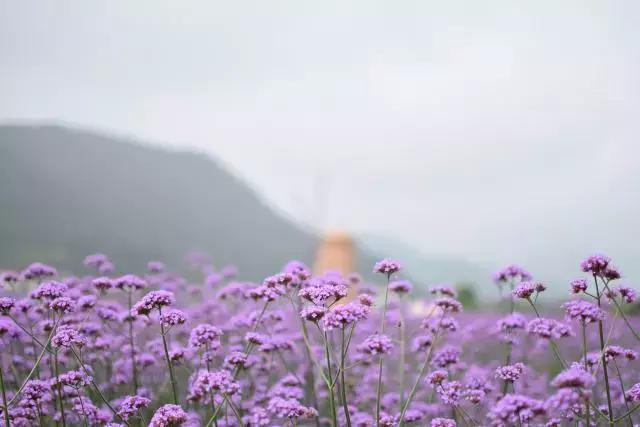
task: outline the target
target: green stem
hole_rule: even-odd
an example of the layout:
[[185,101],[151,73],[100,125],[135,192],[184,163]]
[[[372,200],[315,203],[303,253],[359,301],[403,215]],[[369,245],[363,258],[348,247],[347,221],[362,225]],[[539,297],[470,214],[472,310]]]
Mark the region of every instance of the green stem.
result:
[[2,396],[2,401],[3,405],[2,409],[5,423],[5,427],[10,427],[10,422],[8,408],[6,392],[4,381],[2,365],[2,360],[0,360],[0,388]]
[[176,405],[178,405],[177,389],[174,374],[173,368],[169,354],[167,341],[165,333],[164,325],[162,319],[162,311],[159,307],[160,325],[162,338],[165,357],[167,364],[169,372],[171,387],[172,388],[173,402]]
[[403,422],[406,412],[410,405],[415,395],[418,386],[422,380],[426,369],[432,357],[433,352],[439,337],[440,325],[434,336],[434,339],[432,343],[426,358],[422,366],[418,376],[410,392],[406,402],[404,403],[398,423],[399,426],[403,426]]
[[[114,415],[116,417],[122,421],[127,427],[131,427],[129,423],[119,415],[109,402],[104,396],[97,385],[92,378],[91,383],[100,398],[103,402]],[[70,348],[70,349],[75,358],[87,376],[93,378],[81,359],[73,347]]]
[[[584,322],[582,322],[582,329],[583,349],[584,369],[586,370],[588,365],[587,364],[587,358],[588,350],[586,332],[586,326]],[[586,423],[587,427],[590,427],[590,417],[589,400],[588,396],[585,396],[585,407]]]
[[31,378],[37,370],[41,362],[45,352],[49,351],[48,347],[53,337],[58,324],[62,317],[60,317],[56,322],[53,327],[45,344],[44,344],[43,348],[30,372],[21,385],[16,393],[8,403],[9,407],[17,400],[27,383]]
[[345,363],[345,358],[347,350],[345,346],[345,332],[343,328],[341,331],[341,359],[340,366],[341,384],[342,402],[345,414],[346,419],[347,427],[351,427],[351,422],[350,415],[347,402],[346,391],[345,371],[344,367]]
[[[332,420],[332,425],[336,427],[338,426],[337,421],[337,413],[335,403],[334,391],[334,386],[333,381],[329,387],[329,400],[330,412]],[[331,365],[330,350],[330,344],[328,338],[326,330],[323,335],[324,339],[325,352],[328,374],[329,378],[333,378]]]
[[[613,415],[613,408],[611,398],[610,387],[609,383],[607,363],[604,352],[605,340],[604,342],[603,324],[602,320],[598,320],[598,329],[600,344],[601,357],[601,361],[603,366],[603,370],[605,382],[605,387],[607,400],[608,414],[609,424],[612,425],[614,420]],[[599,289],[597,278],[594,274],[594,279],[596,288],[597,302],[599,309],[601,306],[601,295]]]
[[[376,422],[378,427],[380,427],[380,416],[381,404],[382,384],[383,362],[383,356],[382,353],[379,357],[379,363],[377,388],[376,399]],[[385,293],[383,309],[381,320],[381,334],[384,334],[385,330],[386,322],[386,314],[388,301],[389,285],[391,275],[387,273],[387,283],[385,289]]]
[[138,382],[137,370],[135,358],[135,345],[134,340],[133,325],[134,319],[131,314],[132,304],[132,291],[130,288],[127,293],[128,293],[128,308],[129,310],[127,318],[128,320],[128,334],[130,350],[130,361],[132,366],[133,392],[134,395],[137,395],[138,387],[139,387]]
[[[627,399],[626,398],[626,393],[623,381],[622,376],[617,363],[614,358],[614,365],[620,385],[623,398],[626,409],[628,413],[630,410]],[[630,414],[628,417],[629,427],[633,427],[633,423]]]

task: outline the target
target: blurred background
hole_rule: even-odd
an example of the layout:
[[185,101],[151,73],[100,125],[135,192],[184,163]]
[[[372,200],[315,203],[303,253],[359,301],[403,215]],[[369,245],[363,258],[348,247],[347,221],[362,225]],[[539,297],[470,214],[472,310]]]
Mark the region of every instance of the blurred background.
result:
[[579,274],[579,260],[595,251],[609,254],[631,282],[639,278],[640,196],[640,43],[640,3],[632,1],[473,1],[343,2],[257,1],[15,2],[0,0],[0,268],[18,269],[31,261],[45,261],[80,273],[83,255],[98,251],[107,253],[121,271],[141,271],[149,259],[159,259],[178,269],[189,250],[208,253],[216,265],[236,264],[244,277],[255,280],[278,270],[290,258],[315,263],[320,242],[338,236],[353,245],[354,267],[368,274],[378,256],[402,259],[415,288],[441,282],[463,283],[484,299],[496,293],[489,274],[507,263],[521,263],[557,295],[566,293],[568,280]]

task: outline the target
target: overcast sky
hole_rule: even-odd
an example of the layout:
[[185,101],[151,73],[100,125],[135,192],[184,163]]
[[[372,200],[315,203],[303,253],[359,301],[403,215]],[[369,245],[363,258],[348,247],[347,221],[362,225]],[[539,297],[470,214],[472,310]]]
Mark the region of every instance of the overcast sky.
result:
[[637,271],[640,206],[640,2],[630,1],[334,1],[55,1],[0,1],[0,120],[58,121],[128,135],[161,144],[202,150],[218,157],[280,209],[305,223],[397,237],[429,253],[454,254],[495,265],[519,261],[535,271],[557,272],[597,249],[617,257],[623,270]]

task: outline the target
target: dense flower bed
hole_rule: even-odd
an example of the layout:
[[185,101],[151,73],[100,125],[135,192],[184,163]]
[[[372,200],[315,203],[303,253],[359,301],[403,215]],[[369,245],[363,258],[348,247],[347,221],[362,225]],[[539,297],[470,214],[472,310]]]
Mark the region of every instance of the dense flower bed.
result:
[[198,266],[204,278],[198,284],[167,271],[162,263],[150,262],[146,276],[114,275],[114,267],[104,254],[89,255],[84,262],[95,274],[80,278],[62,276],[51,266],[35,263],[20,272],[1,273],[0,320],[2,401],[0,419],[7,426],[241,426],[328,425],[339,426],[424,426],[633,425],[640,422],[640,372],[636,352],[640,338],[637,321],[624,312],[637,298],[633,288],[617,283],[621,275],[608,258],[597,254],[581,262],[582,277],[566,285],[568,298],[561,308],[564,314],[548,317],[538,306],[548,287],[517,265],[507,266],[493,276],[504,300],[502,313],[465,313],[453,287],[433,286],[421,314],[409,309],[412,284],[401,278],[401,263],[386,258],[373,266],[380,279],[377,286],[364,283],[356,273],[344,278],[335,272],[313,277],[305,265],[295,261],[259,284],[238,281],[233,267],[217,271],[205,263]]

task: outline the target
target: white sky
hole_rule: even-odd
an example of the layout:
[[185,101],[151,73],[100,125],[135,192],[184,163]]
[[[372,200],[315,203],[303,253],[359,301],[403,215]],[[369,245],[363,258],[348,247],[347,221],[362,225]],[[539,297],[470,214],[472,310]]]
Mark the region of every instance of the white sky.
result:
[[553,273],[577,270],[578,261],[593,250],[605,251],[616,257],[624,270],[637,269],[640,208],[639,136],[640,126],[640,2],[628,1],[370,1],[199,1],[0,1],[0,120],[58,121],[133,136],[163,144],[202,150],[220,158],[280,209],[303,222],[397,237],[429,253],[454,254],[496,265],[518,261],[533,270]]

